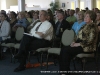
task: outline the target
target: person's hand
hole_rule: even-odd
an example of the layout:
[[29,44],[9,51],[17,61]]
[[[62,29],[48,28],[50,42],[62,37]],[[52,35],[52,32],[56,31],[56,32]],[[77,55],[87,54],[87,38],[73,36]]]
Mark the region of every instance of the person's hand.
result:
[[74,47],[75,42],[72,42],[70,46],[73,47]]
[[14,25],[13,28],[16,28],[17,26],[18,25]]
[[37,34],[41,37],[43,37],[45,35],[41,32],[36,32],[36,34]]
[[72,46],[76,47],[80,46],[80,43],[74,43],[74,45]]
[[80,46],[80,43],[78,43],[72,42],[70,46],[72,47],[76,47]]

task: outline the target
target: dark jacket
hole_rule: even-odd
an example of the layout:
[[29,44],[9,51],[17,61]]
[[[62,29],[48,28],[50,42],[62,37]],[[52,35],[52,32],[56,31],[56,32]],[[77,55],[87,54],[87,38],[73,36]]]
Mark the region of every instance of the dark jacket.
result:
[[[61,25],[59,30],[59,34],[57,35],[56,36],[60,38],[62,37],[62,33],[67,29],[70,29],[70,26],[69,22],[64,19],[63,21],[62,19]],[[55,30],[55,34],[57,29],[57,28],[59,24],[59,22],[57,22],[54,28]]]
[[98,32],[99,32],[96,24],[94,23],[90,23],[92,24],[86,24],[82,27],[81,28],[78,33],[78,34],[75,39],[75,41],[79,39],[81,40],[80,45],[83,49],[84,52],[92,52],[96,50],[96,48],[98,37]]

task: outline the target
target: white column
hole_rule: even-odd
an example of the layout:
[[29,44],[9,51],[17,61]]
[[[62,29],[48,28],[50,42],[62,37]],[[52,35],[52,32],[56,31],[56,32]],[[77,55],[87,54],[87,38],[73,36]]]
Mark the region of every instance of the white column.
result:
[[25,11],[25,0],[18,0],[18,11]]
[[0,4],[1,6],[1,10],[6,10],[6,0],[1,0]]
[[80,7],[79,3],[80,5],[79,0],[74,0],[75,4],[75,8],[79,8]]
[[93,0],[86,0],[85,3],[85,7],[88,7],[91,11],[93,7]]
[[0,11],[1,9],[1,0],[0,1]]

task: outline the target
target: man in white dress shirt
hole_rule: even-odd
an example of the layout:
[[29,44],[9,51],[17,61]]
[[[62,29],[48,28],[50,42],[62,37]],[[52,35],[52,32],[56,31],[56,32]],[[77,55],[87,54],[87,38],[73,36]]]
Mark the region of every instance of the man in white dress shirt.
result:
[[47,12],[43,10],[41,10],[39,14],[39,18],[41,22],[36,23],[36,24],[31,30],[29,34],[25,33],[27,34],[24,34],[23,39],[22,39],[18,53],[14,56],[14,58],[19,59],[20,64],[14,71],[14,72],[18,72],[19,71],[25,70],[26,60],[28,53],[29,50],[36,50],[36,49],[50,46],[50,42],[52,38],[53,34],[53,28],[51,24],[51,23],[46,20],[47,18]]
[[31,23],[32,24],[27,27],[27,32],[28,32],[35,26],[37,22],[40,22],[39,17],[39,16],[38,12],[35,12],[33,17],[34,19],[35,20]]

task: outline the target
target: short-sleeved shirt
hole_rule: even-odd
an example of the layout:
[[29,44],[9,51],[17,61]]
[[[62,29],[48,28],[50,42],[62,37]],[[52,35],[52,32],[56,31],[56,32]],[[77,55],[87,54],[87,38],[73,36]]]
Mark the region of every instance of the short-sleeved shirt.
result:
[[80,23],[76,22],[73,24],[72,28],[75,32],[77,36],[78,32],[82,26],[86,24],[84,21]]
[[76,22],[77,20],[75,16],[69,16],[66,20],[69,22]]
[[27,26],[27,19],[25,18],[21,19],[20,18],[16,24],[18,25],[21,25],[26,28]]

